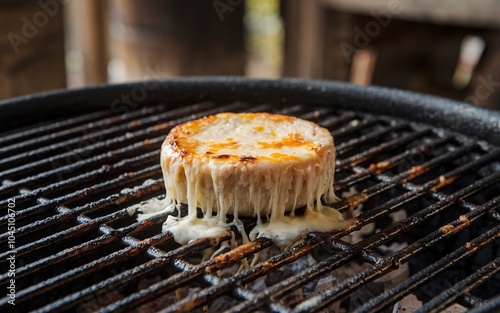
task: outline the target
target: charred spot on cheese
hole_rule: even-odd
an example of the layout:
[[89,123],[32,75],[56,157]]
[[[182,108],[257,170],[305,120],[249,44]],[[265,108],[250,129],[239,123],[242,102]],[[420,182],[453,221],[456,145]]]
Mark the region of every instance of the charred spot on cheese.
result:
[[[234,214],[236,223],[239,216],[255,216],[258,224],[252,232],[254,236],[270,237],[276,244],[283,246],[296,239],[292,234],[297,236],[306,231],[326,231],[346,227],[339,211],[323,207],[321,197],[330,202],[334,201],[333,180],[335,161],[334,141],[329,131],[312,122],[289,116],[266,113],[221,113],[178,125],[172,129],[164,141],[161,151],[161,162],[167,197],[174,204],[187,203],[189,216],[185,218],[168,218],[163,230],[172,231],[177,242],[187,242],[196,238],[196,231],[189,236],[183,227],[196,224],[204,236],[218,232],[208,232],[204,225],[210,225],[221,231],[227,230],[226,214]],[[305,217],[295,217],[295,209],[306,206]],[[196,208],[201,208],[205,215],[202,219],[196,218]],[[265,215],[269,221],[266,225],[261,219]],[[296,229],[296,233],[284,228]]]
[[257,160],[257,158],[250,156],[243,156],[245,157],[240,157],[239,161],[242,162],[252,162]]

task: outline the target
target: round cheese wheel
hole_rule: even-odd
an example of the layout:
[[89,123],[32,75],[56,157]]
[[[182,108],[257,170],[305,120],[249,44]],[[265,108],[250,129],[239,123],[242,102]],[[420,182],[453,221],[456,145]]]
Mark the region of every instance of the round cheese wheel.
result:
[[312,122],[293,117],[267,113],[221,113],[178,125],[172,129],[164,141],[161,151],[161,163],[167,195],[177,203],[184,203],[188,205],[190,214],[195,213],[197,207],[202,209],[207,216],[216,213],[220,216],[231,214],[242,216],[270,216],[271,220],[281,217],[288,211],[304,206],[311,210],[321,210],[320,198],[324,196],[330,201],[334,200],[333,184],[335,157],[334,141],[329,131]]

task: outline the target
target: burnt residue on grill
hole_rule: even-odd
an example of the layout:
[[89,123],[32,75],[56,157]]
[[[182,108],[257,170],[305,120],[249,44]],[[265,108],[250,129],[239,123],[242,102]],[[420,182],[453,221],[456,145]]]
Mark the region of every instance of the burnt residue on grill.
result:
[[[391,310],[405,299],[418,299],[422,312],[436,311],[453,304],[481,312],[498,307],[498,273],[500,185],[500,149],[495,145],[431,126],[374,114],[334,109],[326,105],[297,104],[281,106],[268,101],[259,104],[243,102],[206,102],[181,105],[153,105],[121,115],[104,110],[53,123],[32,126],[0,135],[0,204],[5,207],[15,200],[15,249],[0,253],[1,285],[7,291],[10,283],[8,257],[16,254],[16,309],[23,311],[51,312],[78,311],[125,312],[136,309],[140,312],[210,311],[248,312],[257,311],[286,312],[311,312],[325,309],[364,312]],[[141,202],[165,195],[159,158],[160,147],[168,131],[177,124],[223,111],[264,111],[287,114],[309,119],[329,129],[335,138],[337,157],[334,189],[341,201],[326,204],[353,218],[348,228],[328,233],[304,234],[302,241],[285,251],[279,251],[267,237],[247,242],[245,235],[226,233],[215,239],[202,238],[180,247],[169,232],[162,232],[162,224],[168,217],[186,213],[184,206],[140,222],[135,219]],[[233,225],[232,229],[252,229],[255,218],[242,218],[242,225]],[[6,230],[12,221],[6,214],[0,217],[0,225]],[[11,309],[7,296],[0,300],[0,309]],[[11,242],[8,231],[0,234],[2,245]],[[232,157],[205,151],[206,156],[222,159]],[[257,158],[248,156],[237,159],[243,163],[253,163]]]

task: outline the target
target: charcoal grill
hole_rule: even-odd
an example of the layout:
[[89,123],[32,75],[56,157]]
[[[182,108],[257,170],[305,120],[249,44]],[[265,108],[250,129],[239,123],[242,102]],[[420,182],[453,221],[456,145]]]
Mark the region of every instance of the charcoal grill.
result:
[[[9,216],[4,213],[1,218],[2,252],[0,256],[2,295],[0,309],[27,312],[131,312],[219,311],[238,312],[331,312],[340,308],[358,312],[392,311],[394,307],[405,310],[404,301],[413,297],[423,303],[417,312],[440,312],[453,305],[477,312],[491,312],[500,308],[500,211],[500,114],[441,98],[378,87],[363,88],[341,83],[287,79],[275,81],[209,77],[105,86],[35,95],[0,103],[1,120],[0,149],[0,201],[4,212],[15,202],[15,239],[8,236]],[[348,215],[358,215],[350,229],[327,233],[312,233],[297,245],[283,252],[279,251],[266,238],[230,247],[230,235],[225,235],[216,240],[203,238],[184,246],[176,245],[170,233],[160,233],[168,213],[138,223],[131,208],[142,201],[162,196],[164,188],[159,163],[159,147],[168,132],[175,124],[222,111],[266,111],[297,116],[314,121],[330,130],[335,138],[338,155],[335,178],[336,193],[342,199],[333,205]],[[13,277],[15,281],[15,307],[10,305],[5,294]],[[390,277],[404,267],[408,269],[407,277],[395,281]],[[213,258],[202,257],[202,250],[221,247]],[[8,274],[11,255],[15,255],[15,278]]]

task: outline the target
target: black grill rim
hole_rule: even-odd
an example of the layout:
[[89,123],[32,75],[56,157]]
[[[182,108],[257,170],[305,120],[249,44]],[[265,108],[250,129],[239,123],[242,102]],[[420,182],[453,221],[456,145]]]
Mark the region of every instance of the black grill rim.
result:
[[364,87],[342,82],[286,78],[274,80],[266,79],[253,79],[241,77],[207,76],[148,81],[110,85],[98,85],[79,89],[59,90],[36,94],[0,101],[0,132],[42,121],[104,109],[110,109],[113,102],[120,101],[121,95],[130,95],[133,90],[146,90],[145,100],[138,101],[140,107],[160,103],[189,103],[207,100],[219,102],[232,101],[243,101],[254,103],[308,104],[325,105],[338,109],[357,110],[377,114],[402,118],[456,131],[495,144],[500,144],[500,113],[453,100],[409,91],[377,86]]

